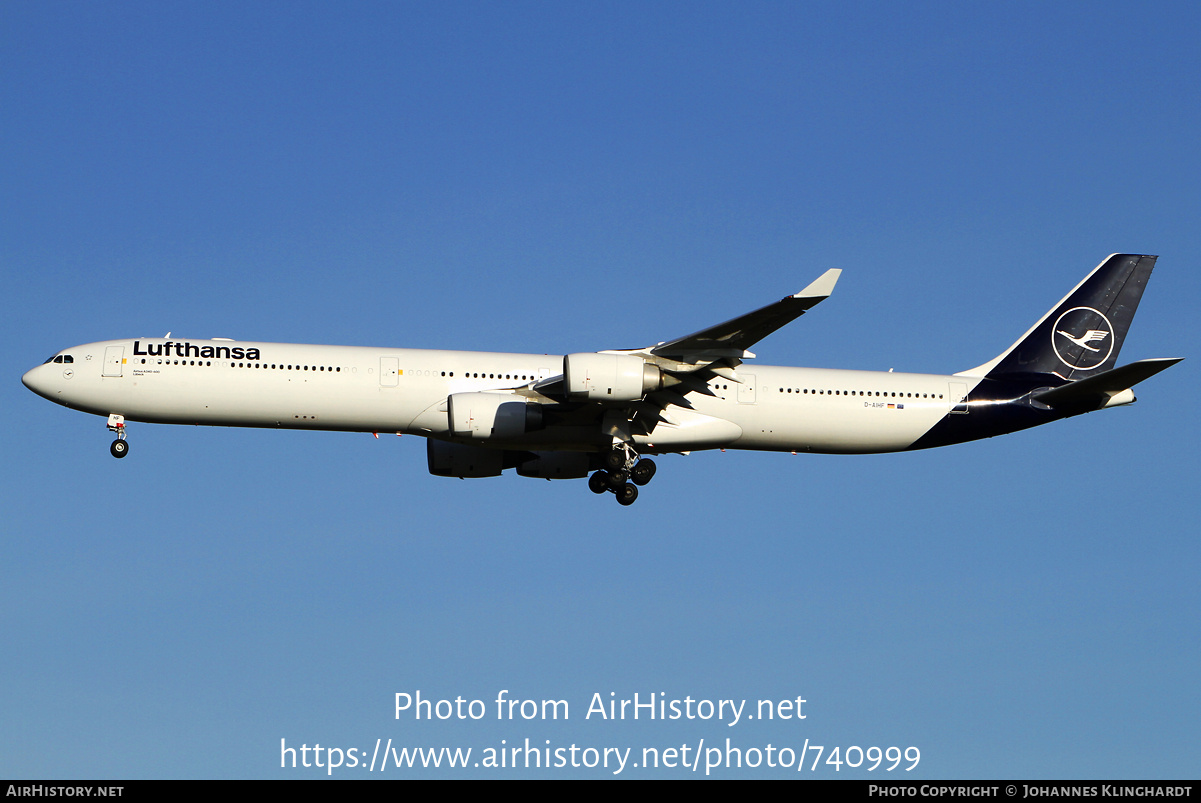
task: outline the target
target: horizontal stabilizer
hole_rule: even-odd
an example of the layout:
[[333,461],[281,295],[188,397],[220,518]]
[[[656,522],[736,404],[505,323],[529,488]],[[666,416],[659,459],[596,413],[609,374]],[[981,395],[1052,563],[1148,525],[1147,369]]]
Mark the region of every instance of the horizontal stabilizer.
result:
[[1034,399],[1056,409],[1081,407],[1091,409],[1103,407],[1117,394],[1179,362],[1183,358],[1159,358],[1142,360],[1052,389],[1034,394]]

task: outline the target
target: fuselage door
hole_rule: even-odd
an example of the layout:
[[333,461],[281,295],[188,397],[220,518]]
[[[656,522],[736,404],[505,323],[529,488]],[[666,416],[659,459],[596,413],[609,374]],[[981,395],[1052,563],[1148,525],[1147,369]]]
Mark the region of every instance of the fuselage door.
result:
[[380,357],[380,385],[383,387],[397,387],[399,379],[399,358],[395,357]]
[[122,376],[122,368],[124,360],[124,346],[118,345],[106,347],[102,376],[109,377],[118,377]]
[[756,402],[756,379],[755,375],[749,374],[740,374],[739,377],[742,381],[742,384],[737,385],[737,401],[741,404],[752,404]]
[[960,414],[965,414],[969,412],[968,401],[968,389],[966,384],[962,383],[953,382],[949,384],[949,398],[952,406],[950,412]]

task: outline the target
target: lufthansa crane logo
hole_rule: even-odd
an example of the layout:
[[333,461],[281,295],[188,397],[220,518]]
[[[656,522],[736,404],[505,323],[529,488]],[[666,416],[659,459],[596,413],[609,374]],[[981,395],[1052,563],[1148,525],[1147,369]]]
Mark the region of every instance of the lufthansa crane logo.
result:
[[1090,307],[1075,307],[1061,314],[1052,328],[1052,345],[1056,354],[1063,363],[1074,370],[1085,371],[1095,369],[1107,361],[1113,351],[1113,326],[1105,315]]

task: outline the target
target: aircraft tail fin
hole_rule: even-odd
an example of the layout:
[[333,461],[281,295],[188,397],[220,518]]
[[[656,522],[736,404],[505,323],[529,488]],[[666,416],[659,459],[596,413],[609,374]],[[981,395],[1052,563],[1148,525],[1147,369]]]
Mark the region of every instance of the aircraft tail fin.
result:
[[1113,369],[1123,342],[1157,258],[1153,255],[1115,254],[1108,257],[1015,343],[998,357],[960,375],[994,377],[1017,374],[1053,374],[1067,380],[1085,379]]

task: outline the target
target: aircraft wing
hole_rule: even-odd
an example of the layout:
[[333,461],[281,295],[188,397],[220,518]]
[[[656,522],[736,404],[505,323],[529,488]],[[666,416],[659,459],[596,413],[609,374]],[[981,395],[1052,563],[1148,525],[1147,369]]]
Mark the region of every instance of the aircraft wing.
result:
[[830,295],[841,273],[840,269],[830,269],[800,292],[754,311],[678,339],[658,344],[648,350],[652,355],[689,362],[704,358],[715,359],[723,357],[754,357],[746,351],[759,341],[800,316]]
[[[643,349],[598,352],[604,354],[639,356],[648,363],[659,366],[668,377],[659,392],[649,393],[640,403],[644,414],[662,417],[662,410],[671,405],[688,406],[683,397],[689,392],[712,393],[706,384],[706,377],[713,374],[740,383],[735,369],[742,359],[755,357],[748,349],[759,341],[797,318],[830,295],[841,273],[841,269],[830,269],[798,293],[725,322],[677,339]],[[563,375],[556,375],[537,382],[518,392],[527,395],[567,399]],[[629,405],[632,401],[628,399],[621,404]]]

